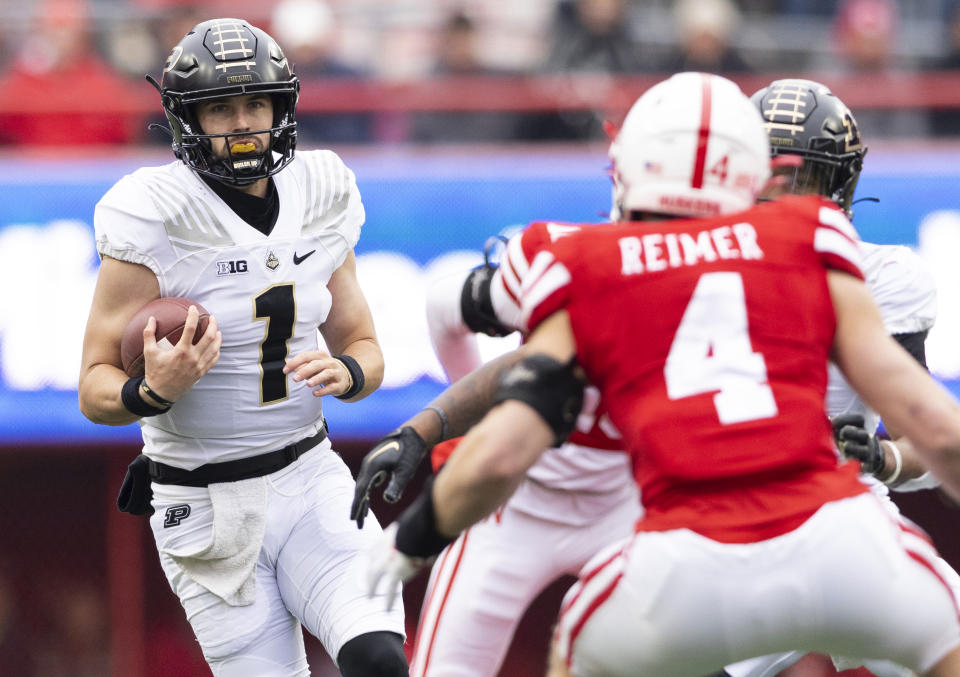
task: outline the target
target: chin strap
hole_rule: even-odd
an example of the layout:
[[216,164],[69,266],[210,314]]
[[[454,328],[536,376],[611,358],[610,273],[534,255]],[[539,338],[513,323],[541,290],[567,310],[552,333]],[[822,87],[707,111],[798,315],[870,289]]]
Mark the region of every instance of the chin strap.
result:
[[156,122],[152,123],[147,126],[148,131],[159,130],[163,132],[169,136],[172,140],[174,137],[173,132],[168,126]]
[[848,219],[852,222],[854,213],[853,210],[853,206],[861,202],[869,201],[870,202],[879,203],[879,198],[873,197],[863,197],[852,201],[849,208],[846,211]]

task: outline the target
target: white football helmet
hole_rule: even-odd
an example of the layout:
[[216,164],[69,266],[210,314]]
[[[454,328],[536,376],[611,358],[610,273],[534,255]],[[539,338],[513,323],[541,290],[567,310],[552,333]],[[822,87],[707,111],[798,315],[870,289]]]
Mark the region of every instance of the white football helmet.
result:
[[769,142],[763,121],[756,108],[733,82],[717,75],[688,72],[677,74],[651,88],[634,103],[610,148],[614,184],[612,220],[627,219],[632,211],[695,217],[729,213],[749,208],[770,176]]

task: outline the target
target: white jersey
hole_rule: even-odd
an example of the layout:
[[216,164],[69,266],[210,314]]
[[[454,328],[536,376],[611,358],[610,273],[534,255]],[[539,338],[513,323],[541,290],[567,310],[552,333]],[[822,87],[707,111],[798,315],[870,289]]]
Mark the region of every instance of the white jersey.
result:
[[[935,322],[937,306],[936,288],[933,278],[926,270],[920,257],[907,247],[898,245],[883,245],[861,242],[860,246],[863,257],[863,270],[868,288],[877,304],[886,329],[890,335],[915,333],[929,330]],[[865,404],[847,382],[837,367],[831,363],[829,367],[829,379],[826,400],[826,410],[831,417],[841,414],[860,414],[864,416],[866,429],[872,432],[879,426],[879,415]],[[938,484],[929,474],[906,483],[897,490],[928,488]],[[887,494],[887,486],[871,477],[865,477],[874,492],[883,495]]]
[[180,296],[196,301],[216,318],[223,337],[220,359],[168,413],[140,420],[146,455],[155,460],[186,469],[271,452],[319,431],[323,424],[321,398],[314,397],[305,381],[295,382],[281,371],[287,357],[318,348],[318,328],[326,319],[332,303],[326,283],[356,245],[365,216],[353,172],[330,150],[298,152],[289,166],[273,177],[279,200],[279,217],[269,236],[246,223],[184,163],[177,161],[161,167],[144,168],[122,178],[98,203],[93,220],[99,254],[150,268],[158,279],[161,297]]

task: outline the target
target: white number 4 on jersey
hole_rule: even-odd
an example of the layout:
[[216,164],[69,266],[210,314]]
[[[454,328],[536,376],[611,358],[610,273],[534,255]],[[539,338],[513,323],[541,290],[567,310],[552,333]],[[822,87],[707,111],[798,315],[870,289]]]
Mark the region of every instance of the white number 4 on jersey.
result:
[[721,424],[731,424],[776,416],[778,409],[768,382],[765,360],[762,354],[754,352],[750,341],[743,283],[739,272],[715,272],[702,275],[686,308],[673,340],[664,371],[668,398],[677,399],[719,390],[714,397],[714,404]]

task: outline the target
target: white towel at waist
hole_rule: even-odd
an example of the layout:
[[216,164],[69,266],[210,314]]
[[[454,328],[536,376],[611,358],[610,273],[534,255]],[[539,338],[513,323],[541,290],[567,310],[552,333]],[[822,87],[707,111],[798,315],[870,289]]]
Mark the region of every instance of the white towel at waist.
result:
[[163,549],[183,570],[192,579],[233,606],[242,606],[254,603],[256,565],[264,537],[266,521],[267,491],[266,479],[261,477],[232,482],[211,484],[208,488],[213,510],[213,522],[210,542],[204,547],[189,546]]

